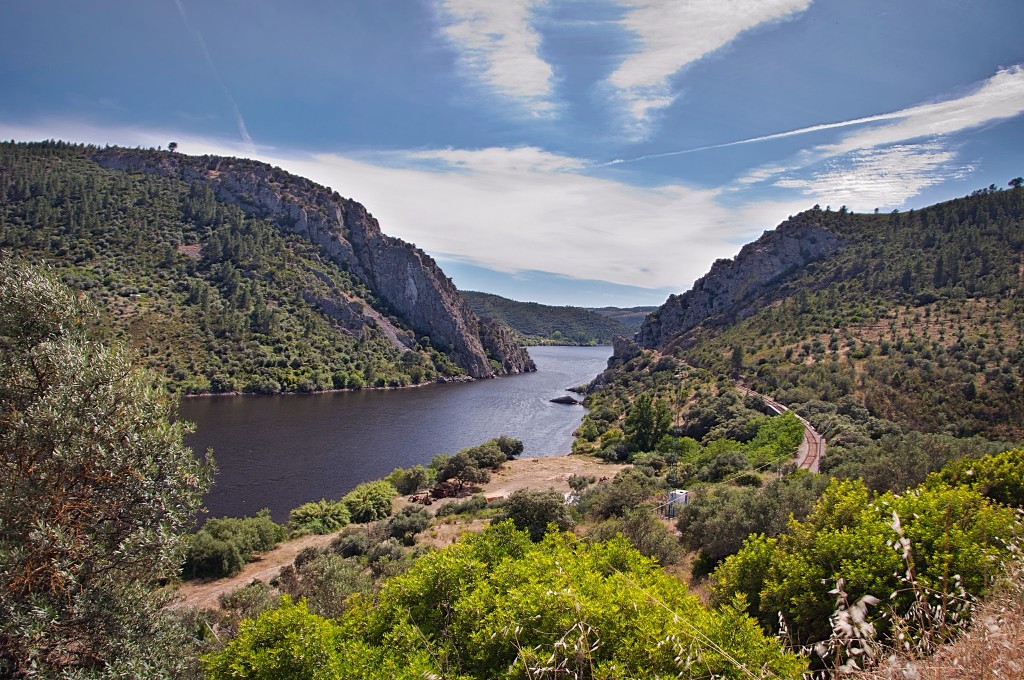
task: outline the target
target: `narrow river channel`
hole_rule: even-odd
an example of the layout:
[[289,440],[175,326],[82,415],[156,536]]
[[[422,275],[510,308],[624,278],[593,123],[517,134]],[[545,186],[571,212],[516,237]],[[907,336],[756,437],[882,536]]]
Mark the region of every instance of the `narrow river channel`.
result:
[[219,471],[213,488],[204,500],[210,516],[242,516],[267,507],[277,521],[285,521],[289,510],[304,502],[321,498],[336,499],[359,483],[383,476],[396,467],[427,463],[437,453],[451,453],[505,433],[525,442],[525,456],[559,455],[570,452],[573,432],[579,425],[584,408],[550,403],[550,399],[566,394],[565,389],[589,382],[605,368],[612,348],[602,347],[534,347],[529,350],[539,369],[536,373],[475,382],[398,390],[332,393],[309,395],[205,397],[181,400],[180,416],[198,426],[187,442],[198,452],[212,446]]

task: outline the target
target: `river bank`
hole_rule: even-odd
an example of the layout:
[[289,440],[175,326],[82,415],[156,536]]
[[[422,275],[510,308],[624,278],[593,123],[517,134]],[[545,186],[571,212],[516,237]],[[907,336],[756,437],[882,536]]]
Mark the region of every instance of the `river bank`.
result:
[[[490,481],[478,487],[477,491],[489,498],[503,498],[520,489],[544,490],[553,489],[562,493],[569,492],[568,478],[573,475],[611,478],[627,465],[608,463],[596,458],[585,456],[563,455],[555,456],[522,458],[506,462],[502,469],[492,474]],[[219,607],[219,597],[256,580],[268,583],[276,577],[282,567],[292,564],[299,553],[306,548],[321,548],[330,544],[338,534],[309,535],[285,542],[245,566],[239,574],[228,578],[204,582],[196,581],[186,582],[178,588],[176,606],[214,609]],[[478,530],[486,525],[486,521],[474,520],[466,522],[439,523],[418,538],[420,542],[438,547],[450,544],[466,531]],[[409,496],[396,498],[396,508],[409,503]],[[436,510],[440,503],[436,503],[427,510]]]

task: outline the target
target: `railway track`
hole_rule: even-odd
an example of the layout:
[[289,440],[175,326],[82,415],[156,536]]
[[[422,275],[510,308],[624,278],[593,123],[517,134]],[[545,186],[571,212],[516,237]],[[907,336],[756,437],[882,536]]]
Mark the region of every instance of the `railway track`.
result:
[[[798,469],[806,469],[817,474],[820,470],[820,461],[825,452],[826,444],[824,437],[814,429],[812,425],[804,418],[794,413],[804,427],[804,439],[798,448],[796,454]],[[780,414],[791,409],[769,397],[744,386],[737,385],[737,389],[741,392],[761,399],[770,409]]]

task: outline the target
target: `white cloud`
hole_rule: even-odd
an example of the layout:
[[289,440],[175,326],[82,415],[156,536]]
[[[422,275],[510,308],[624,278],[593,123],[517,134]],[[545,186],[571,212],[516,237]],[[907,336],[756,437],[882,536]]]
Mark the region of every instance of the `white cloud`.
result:
[[531,16],[534,9],[543,4],[546,0],[437,0],[437,4],[447,22],[441,31],[459,50],[461,64],[470,73],[504,96],[517,100],[533,115],[547,115],[553,112],[554,106],[551,100],[553,84],[553,68],[539,56],[540,37],[531,24]]
[[[957,164],[954,136],[958,133],[1018,116],[1024,113],[1024,67],[1016,66],[1000,71],[964,96],[916,106],[890,113],[733,142],[724,146],[768,140],[828,129],[886,122],[847,135],[834,143],[816,146],[801,152],[787,162],[768,165],[753,169],[737,182],[743,186],[781,178],[774,182],[774,186],[800,189],[804,194],[817,196],[826,201],[846,203],[858,209],[899,205],[928,187],[949,179],[961,177],[971,169],[969,165]],[[793,173],[810,169],[810,175],[796,178]],[[825,171],[815,171],[814,167],[825,163]]]
[[849,135],[836,144],[818,147],[817,152],[824,156],[833,156],[859,149],[866,149],[920,138],[947,135],[1014,117],[1024,113],[1024,69],[1020,65],[1001,70],[971,93],[961,97],[913,107],[888,115],[894,119],[901,119],[896,123],[875,127]]
[[[642,287],[687,287],[717,257],[730,256],[738,250],[737,239],[777,223],[759,223],[740,230],[731,212],[717,203],[718,190],[681,187],[642,188],[575,172],[581,161],[531,149],[490,149],[437,151],[437,158],[459,157],[454,168],[394,167],[395,156],[389,156],[386,166],[336,155],[321,155],[309,160],[275,160],[271,162],[330,185],[364,203],[380,221],[385,232],[413,242],[431,252],[458,257],[500,271],[537,270]],[[414,163],[430,153],[416,152],[410,155]]]
[[[786,214],[806,207],[806,200],[781,204],[769,202],[729,209],[718,201],[723,191],[682,186],[638,187],[616,180],[586,175],[586,161],[530,147],[420,150],[357,158],[337,154],[297,155],[262,146],[254,157],[328,186],[364,204],[380,222],[383,232],[414,243],[435,255],[459,259],[504,272],[536,270],[647,288],[669,287],[684,291],[716,258],[733,256],[744,242],[775,226]],[[152,147],[178,141],[180,153],[247,156],[244,144],[232,139],[200,138],[172,131],[101,127],[49,119],[31,127],[0,123],[0,138],[26,140],[57,138],[99,144]]]
[[623,0],[622,4],[629,8],[621,22],[622,26],[636,36],[639,49],[627,57],[607,80],[619,98],[623,99],[637,132],[643,134],[648,128],[652,114],[670,105],[676,99],[669,80],[684,67],[725,46],[743,32],[762,24],[786,18],[803,11],[811,4],[812,0]]
[[814,196],[836,205],[847,205],[856,210],[867,210],[873,207],[895,207],[903,204],[907,197],[916,195],[926,188],[965,174],[970,168],[956,165],[956,153],[938,144],[897,145],[879,149],[861,150],[853,153],[847,163],[835,164],[807,179],[783,178],[773,184],[778,187],[799,189],[805,196]]

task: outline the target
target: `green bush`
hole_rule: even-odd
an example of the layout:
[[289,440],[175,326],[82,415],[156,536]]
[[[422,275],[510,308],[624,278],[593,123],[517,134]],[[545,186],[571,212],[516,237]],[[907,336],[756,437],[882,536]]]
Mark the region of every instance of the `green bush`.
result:
[[361,484],[344,496],[341,502],[347,506],[352,522],[361,523],[375,521],[387,518],[392,513],[392,500],[398,493],[389,482],[378,480]]
[[488,507],[488,503],[485,497],[481,494],[475,494],[469,498],[461,501],[448,501],[440,505],[435,512],[435,516],[440,517],[462,514],[470,514],[478,512]]
[[620,538],[605,542],[580,541],[570,534],[550,533],[539,545],[504,521],[447,548],[424,555],[405,573],[388,580],[374,598],[354,597],[336,624],[312,615],[306,607],[288,602],[247,625],[223,650],[205,658],[209,677],[282,677],[287,671],[295,677],[396,678],[442,677],[496,680],[542,676],[610,678],[740,676],[747,669],[780,678],[799,678],[805,663],[762,633],[752,619],[728,607],[719,612],[705,609],[680,581],[668,575]]
[[257,554],[270,550],[287,537],[286,528],[272,521],[267,509],[258,512],[255,517],[239,518],[222,517],[209,519],[197,533],[190,539],[184,559],[183,574],[186,578],[220,578],[236,573]]
[[[758,616],[766,628],[775,629],[781,617],[797,644],[811,644],[830,638],[835,599],[833,590],[841,578],[851,603],[868,594],[887,604],[869,613],[868,619],[883,637],[888,634],[891,618],[883,617],[889,607],[899,614],[910,610],[918,587],[936,594],[938,604],[944,607],[964,596],[976,597],[985,593],[1019,531],[1014,511],[997,506],[968,488],[943,486],[919,487],[902,495],[887,493],[872,501],[866,487],[859,481],[833,481],[805,521],[792,523],[788,531],[777,538],[751,537],[737,554],[727,559],[713,575],[716,602],[729,603],[738,593],[745,596],[749,611]],[[910,634],[918,634],[921,621],[912,621]]]
[[319,501],[306,503],[290,511],[289,516],[289,525],[292,531],[315,534],[325,534],[332,533],[346,526],[350,520],[348,508],[344,502],[330,502],[322,499]]
[[363,527],[349,527],[339,536],[332,542],[331,547],[332,551],[344,557],[352,557],[365,555],[370,549],[374,543],[368,530]]
[[406,545],[412,545],[415,539],[415,535],[421,532],[429,525],[430,519],[429,513],[425,509],[414,506],[407,506],[390,518],[388,528],[391,537],[399,540]]
[[407,495],[415,493],[428,487],[433,480],[435,472],[431,469],[425,468],[421,465],[416,465],[408,469],[396,468],[384,479],[393,486],[400,495]]
[[931,476],[928,481],[929,485],[944,483],[967,486],[996,502],[1013,507],[1024,507],[1024,448],[973,459],[965,458],[946,465],[940,472]]
[[216,538],[205,532],[200,532],[190,538],[187,544],[186,553],[182,573],[183,578],[187,579],[210,578],[219,578],[235,574],[241,571],[245,563],[237,544]]
[[626,512],[622,518],[614,517],[595,526],[587,536],[593,540],[606,541],[618,536],[624,536],[642,554],[657,560],[662,565],[675,564],[682,558],[683,552],[678,540],[654,514],[649,508],[643,507]]
[[517,529],[526,530],[534,542],[541,540],[551,525],[561,532],[574,528],[575,523],[562,494],[554,490],[542,491],[533,491],[525,489],[519,489],[510,494],[497,521],[510,518]]

